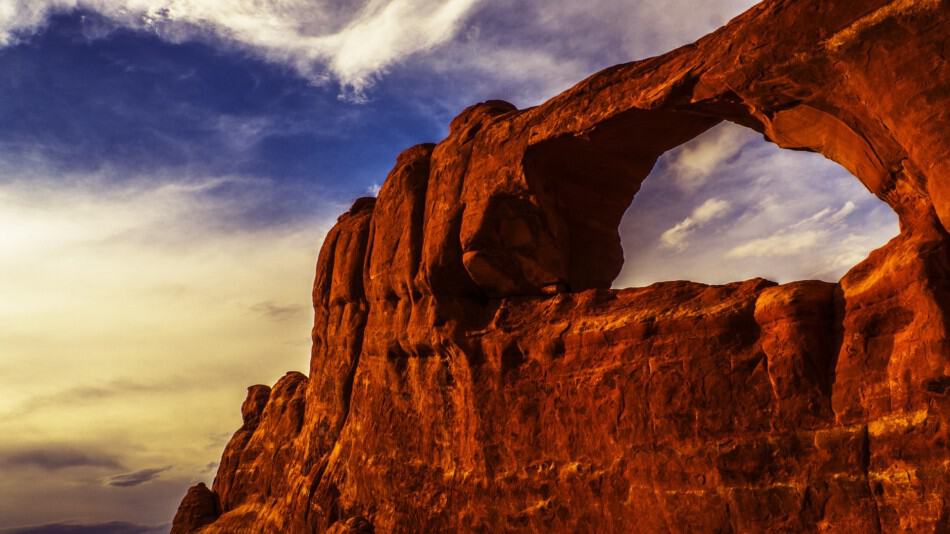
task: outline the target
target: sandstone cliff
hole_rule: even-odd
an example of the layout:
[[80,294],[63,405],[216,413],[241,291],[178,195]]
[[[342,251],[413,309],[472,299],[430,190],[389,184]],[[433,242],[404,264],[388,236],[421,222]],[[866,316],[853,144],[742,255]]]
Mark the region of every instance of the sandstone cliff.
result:
[[[330,232],[319,255],[313,292],[315,316],[310,377],[291,372],[272,387],[253,386],[243,407],[244,423],[226,447],[212,490],[199,485],[187,493],[175,521],[174,532],[456,532],[483,531],[626,532],[950,532],[950,158],[950,3],[944,0],[782,1],[766,1],[700,41],[659,57],[608,68],[540,106],[522,111],[498,100],[471,106],[452,122],[447,139],[403,152],[376,199],[359,199]],[[782,147],[819,152],[841,164],[900,215],[901,234],[855,267],[837,284],[809,281],[780,285],[759,279],[719,286],[676,281],[623,290],[608,289],[623,261],[617,224],[659,155],[725,120],[748,126]]]

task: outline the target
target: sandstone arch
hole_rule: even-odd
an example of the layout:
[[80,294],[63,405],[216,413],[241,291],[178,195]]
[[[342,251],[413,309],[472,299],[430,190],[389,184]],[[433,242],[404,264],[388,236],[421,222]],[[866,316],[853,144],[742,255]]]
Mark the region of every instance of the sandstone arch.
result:
[[[470,109],[484,121],[483,139],[507,139],[500,147],[482,151],[475,147],[465,182],[474,184],[462,198],[466,206],[461,238],[467,269],[476,283],[492,294],[536,293],[543,287],[560,281],[573,289],[608,287],[622,258],[614,231],[620,216],[659,155],[725,119],[759,131],[781,147],[818,152],[842,165],[896,211],[907,232],[932,228],[944,233],[950,224],[950,199],[944,194],[948,152],[940,132],[948,120],[946,108],[935,103],[947,101],[947,66],[942,57],[945,38],[919,44],[918,30],[939,32],[937,19],[947,10],[941,2],[893,2],[879,8],[802,3],[781,8],[790,28],[806,27],[808,19],[820,20],[822,26],[776,36],[766,47],[762,40],[772,14],[763,4],[744,15],[743,25],[732,25],[696,43],[652,60],[614,67],[595,75],[544,105],[497,121]],[[506,211],[523,212],[523,223],[506,223],[533,229],[535,246],[511,246],[494,213],[514,203],[520,206]],[[748,44],[740,49],[721,47],[724,38]],[[593,177],[600,171],[625,177],[603,180]],[[479,160],[482,152],[492,163]]]

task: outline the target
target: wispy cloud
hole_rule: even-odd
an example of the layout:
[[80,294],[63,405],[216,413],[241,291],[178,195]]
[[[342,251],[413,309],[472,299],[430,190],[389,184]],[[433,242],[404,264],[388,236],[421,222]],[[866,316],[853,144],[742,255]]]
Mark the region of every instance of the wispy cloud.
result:
[[269,61],[289,66],[316,84],[338,80],[347,99],[363,100],[367,87],[408,59],[424,57],[429,71],[440,71],[462,81],[458,88],[469,98],[507,97],[528,106],[563,89],[595,70],[616,63],[651,56],[697,39],[757,2],[753,0],[722,0],[698,3],[691,0],[594,0],[582,3],[535,0],[496,1],[488,0],[361,0],[353,3],[328,0],[283,0],[275,3],[250,0],[35,0],[0,4],[0,45],[11,44],[42,29],[52,14],[78,9],[100,15],[102,19],[91,17],[82,29],[89,39],[109,35],[110,25],[150,31],[172,42],[198,40],[247,51]]
[[848,200],[838,209],[829,206],[804,219],[790,224],[765,237],[754,238],[733,247],[724,255],[728,258],[742,259],[755,258],[780,260],[787,257],[800,256],[811,258],[811,269],[802,273],[803,277],[832,278],[839,276],[841,271],[858,263],[866,256],[869,250],[881,244],[877,229],[871,234],[864,233],[848,224],[847,218],[859,209],[853,201]]
[[107,484],[110,486],[126,488],[140,485],[151,481],[157,478],[160,474],[169,470],[173,466],[168,466],[160,468],[148,468],[128,473],[113,476],[109,478]]
[[153,32],[172,41],[212,38],[217,41],[246,49],[270,60],[290,65],[318,84],[332,76],[339,80],[351,96],[358,98],[374,76],[404,58],[437,46],[454,36],[461,22],[475,5],[477,0],[370,0],[348,4],[325,0],[286,0],[279,2],[261,2],[250,0],[33,0],[0,4],[0,45],[11,44],[21,37],[41,29],[51,14],[76,9],[99,13],[115,24]]
[[55,410],[67,407],[77,407],[123,399],[146,395],[153,396],[160,394],[176,393],[180,394],[196,387],[205,387],[201,382],[183,376],[178,375],[157,380],[148,381],[121,377],[101,382],[84,385],[74,386],[48,393],[29,397],[7,413],[0,413],[0,422],[12,419],[33,417],[35,412],[42,410]]
[[847,200],[842,207],[836,210],[831,207],[827,207],[800,221],[792,223],[768,236],[749,240],[734,247],[726,253],[726,257],[737,258],[762,257],[771,257],[776,258],[796,255],[814,251],[835,233],[845,228],[845,219],[857,209],[853,201]]
[[706,2],[687,0],[592,0],[585,2],[552,2],[544,0],[517,0],[509,2],[480,1],[455,37],[431,53],[414,57],[410,62],[418,68],[414,71],[430,76],[433,70],[450,80],[450,91],[439,97],[448,100],[453,112],[461,105],[488,98],[504,98],[522,107],[535,105],[570,87],[593,72],[614,64],[653,56],[698,39],[757,2],[753,0],[721,0]]
[[0,534],[165,534],[170,530],[170,525],[148,526],[125,522],[109,522],[105,523],[84,524],[64,523],[57,523],[8,529],[0,529]]
[[732,258],[763,257],[774,257],[793,256],[814,249],[820,241],[828,236],[828,231],[808,230],[791,232],[783,231],[765,238],[755,239],[735,247],[728,252],[726,256]]
[[122,465],[118,458],[105,452],[81,450],[73,446],[66,445],[45,444],[41,446],[35,446],[24,449],[0,453],[0,464],[8,468],[31,467],[49,471],[55,471],[65,469],[83,467],[115,469],[121,469]]
[[842,222],[852,213],[858,208],[853,201],[849,200],[840,208],[836,211],[831,207],[824,208],[806,219],[792,225],[792,228],[797,228],[817,224],[824,221],[831,224],[838,224]]
[[694,192],[715,175],[715,171],[722,165],[738,155],[742,147],[759,137],[754,131],[743,128],[715,128],[704,133],[688,144],[683,146],[672,160],[671,167],[673,178],[680,188],[688,192]]
[[269,301],[254,304],[251,308],[252,311],[259,314],[264,317],[274,321],[286,321],[295,318],[304,312],[306,308],[297,304],[280,304]]
[[660,237],[661,245],[667,248],[682,250],[687,247],[687,238],[691,233],[712,221],[723,217],[729,212],[730,204],[726,201],[715,198],[710,198],[694,209],[690,215],[669,229],[663,232]]

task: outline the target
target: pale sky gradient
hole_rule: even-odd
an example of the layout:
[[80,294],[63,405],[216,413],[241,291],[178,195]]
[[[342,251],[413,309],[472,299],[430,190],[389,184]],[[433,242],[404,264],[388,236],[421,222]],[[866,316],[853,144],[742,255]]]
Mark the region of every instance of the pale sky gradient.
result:
[[[240,206],[203,201],[200,192],[222,177],[200,183],[137,184],[121,189],[98,184],[96,177],[83,177],[84,187],[62,189],[54,180],[33,176],[29,181],[0,184],[0,273],[0,343],[3,353],[0,365],[4,395],[0,397],[0,458],[5,476],[0,479],[0,514],[6,526],[57,520],[94,521],[122,519],[153,523],[165,522],[188,481],[213,477],[212,466],[230,435],[240,424],[239,409],[247,384],[273,382],[288,369],[306,369],[312,316],[309,294],[315,255],[332,218],[313,217],[290,225],[256,231],[222,225]],[[138,487],[113,485],[115,476],[158,469],[161,476]],[[326,214],[344,209],[342,205],[327,205]]]
[[[443,138],[449,119],[471,102],[502,97],[521,107],[535,105],[606,65],[652,56],[705,35],[754,3],[747,0],[593,0],[589,2],[462,0],[273,0],[0,0],[0,6],[0,189],[0,456],[0,529],[29,525],[123,521],[143,525],[166,525],[189,484],[211,481],[223,445],[240,424],[240,405],[249,384],[271,384],[287,370],[307,370],[311,318],[310,291],[317,252],[327,230],[355,197],[375,191],[402,148]],[[621,225],[627,263],[615,285],[623,287],[679,278],[715,283],[763,275],[780,281],[814,277],[832,280],[898,232],[894,214],[837,165],[813,154],[779,150],[749,130],[726,124],[663,156]]]

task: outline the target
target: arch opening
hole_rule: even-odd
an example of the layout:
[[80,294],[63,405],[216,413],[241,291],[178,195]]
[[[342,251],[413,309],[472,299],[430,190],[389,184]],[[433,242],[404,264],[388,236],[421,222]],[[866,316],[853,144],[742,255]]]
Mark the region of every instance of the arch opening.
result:
[[[549,239],[564,250],[561,273],[572,291],[596,287],[635,287],[666,280],[687,280],[714,284],[759,277],[779,282],[807,279],[835,281],[872,251],[899,234],[898,217],[891,207],[867,190],[868,176],[861,178],[819,153],[779,148],[758,133],[758,123],[678,110],[629,110],[581,134],[550,139],[528,147],[523,161],[527,186],[539,196],[541,225],[550,229]],[[861,168],[861,158],[852,158],[847,140],[819,138],[815,148],[838,159],[844,153],[847,166]],[[552,248],[542,243],[537,249]]]
[[817,153],[779,148],[753,130],[726,121],[662,155],[630,204],[618,227],[626,261],[613,287],[636,287],[667,280],[686,280],[715,284],[760,277],[781,283],[810,279],[836,282],[852,267],[900,233],[897,214],[843,167]]

